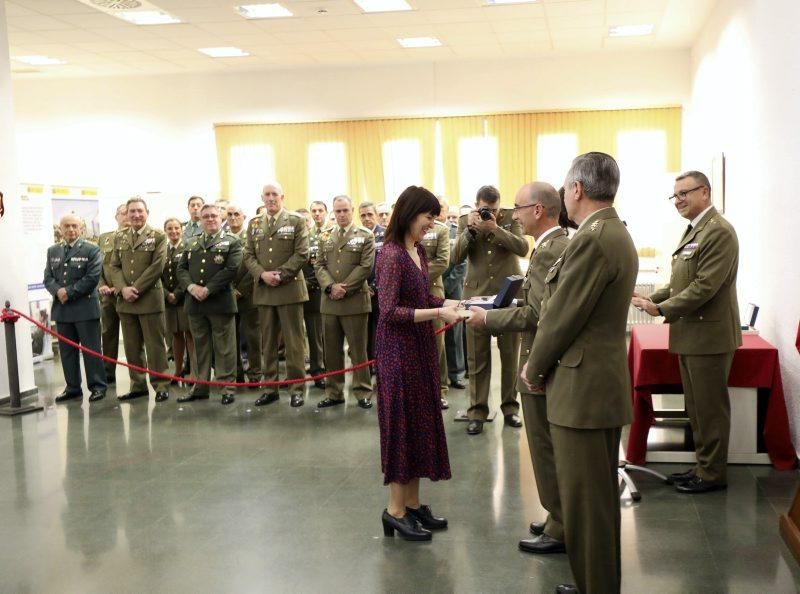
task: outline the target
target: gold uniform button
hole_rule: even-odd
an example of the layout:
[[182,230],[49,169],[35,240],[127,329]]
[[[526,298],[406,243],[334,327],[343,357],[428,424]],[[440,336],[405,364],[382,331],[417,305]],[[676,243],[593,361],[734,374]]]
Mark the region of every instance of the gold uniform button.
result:
[[526,349],[526,354],[529,354],[530,353],[530,349]]
[[268,261],[271,265],[272,264],[272,260],[271,259]]
[[487,252],[488,255],[490,255],[493,253],[491,252],[493,251],[489,250]]
[[204,273],[204,269],[200,269],[200,272],[201,274]]
[[491,280],[494,278],[492,274],[490,277],[490,281]]
[[204,259],[202,259],[201,262],[203,264],[207,261]]
[[677,255],[673,255],[673,260],[677,260]]
[[698,319],[703,320],[704,319],[702,315],[698,317],[700,318]]
[[272,252],[273,251],[271,247],[267,250],[270,252]]

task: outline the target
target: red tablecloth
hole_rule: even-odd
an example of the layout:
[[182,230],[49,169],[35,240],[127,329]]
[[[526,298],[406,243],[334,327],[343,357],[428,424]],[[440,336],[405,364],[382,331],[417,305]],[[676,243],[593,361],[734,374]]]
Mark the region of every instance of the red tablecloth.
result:
[[[634,420],[631,426],[626,459],[635,464],[645,463],[649,427],[655,422],[651,394],[660,390],[674,390],[681,387],[678,357],[668,352],[669,325],[665,324],[633,326],[628,354],[629,371],[632,379]],[[745,335],[743,339],[743,345],[735,352],[728,386],[766,388],[770,390],[763,430],[764,441],[771,461],[776,469],[787,470],[795,467],[797,455],[791,441],[777,349],[757,335]]]

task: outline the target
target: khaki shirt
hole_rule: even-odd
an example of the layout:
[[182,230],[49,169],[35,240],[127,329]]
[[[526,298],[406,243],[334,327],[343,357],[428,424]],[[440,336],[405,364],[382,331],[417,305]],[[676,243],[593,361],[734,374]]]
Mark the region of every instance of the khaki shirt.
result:
[[446,224],[435,220],[433,228],[426,233],[421,242],[425,250],[428,263],[428,273],[431,286],[431,294],[444,299],[444,288],[442,276],[449,266],[450,254],[450,245],[449,230]]
[[[315,264],[316,275],[324,292],[320,306],[321,314],[350,315],[371,312],[371,301],[367,280],[373,267],[375,254],[374,235],[368,228],[352,224],[342,235],[338,229],[331,232],[323,246]],[[335,283],[344,283],[346,287],[346,296],[340,300],[331,300],[328,288]]]
[[[254,305],[273,306],[304,302],[308,300],[308,293],[302,269],[308,258],[308,232],[305,217],[283,209],[276,216],[275,224],[270,228],[268,221],[270,217],[266,211],[260,218],[251,219],[248,229],[247,244],[244,253],[244,263],[254,279],[253,301]],[[279,271],[282,284],[273,287],[263,282],[260,274],[266,271]]]
[[529,247],[520,226],[512,217],[513,211],[509,209],[501,209],[496,217],[497,229],[491,233],[477,233],[474,238],[467,227],[467,215],[462,215],[459,220],[458,234],[453,248],[452,263],[457,265],[467,259],[467,271],[463,294],[464,298],[496,294],[500,289],[505,278],[509,276],[522,274],[518,258],[527,256]]
[[[117,293],[116,307],[119,313],[144,314],[163,312],[165,308],[161,280],[166,258],[166,248],[167,240],[164,233],[145,224],[140,231],[137,238],[130,227],[115,233],[114,249],[109,268],[113,285]],[[132,304],[123,299],[121,292],[124,287],[136,287],[139,292],[139,298]]]
[[688,355],[706,355],[733,352],[742,344],[741,325],[739,314],[736,283],[737,279],[739,246],[736,232],[730,223],[712,207],[680,242],[672,255],[672,265],[670,281],[667,286],[650,295],[650,299],[659,306],[670,327],[669,352]]

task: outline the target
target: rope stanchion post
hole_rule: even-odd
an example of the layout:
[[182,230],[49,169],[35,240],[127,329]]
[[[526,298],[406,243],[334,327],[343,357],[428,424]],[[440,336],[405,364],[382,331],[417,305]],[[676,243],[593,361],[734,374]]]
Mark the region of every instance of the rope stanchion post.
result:
[[15,416],[39,411],[44,409],[38,405],[22,406],[21,399],[16,342],[15,324],[20,316],[10,310],[10,301],[5,301],[5,308],[0,315],[0,319],[4,324],[8,378],[9,379],[10,405],[0,407],[0,416]]

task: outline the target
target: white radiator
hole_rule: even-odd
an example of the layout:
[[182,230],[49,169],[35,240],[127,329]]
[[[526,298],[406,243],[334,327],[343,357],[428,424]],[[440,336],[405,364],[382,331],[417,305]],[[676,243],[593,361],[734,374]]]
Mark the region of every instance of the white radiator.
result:
[[[632,304],[629,308],[627,320],[627,328],[629,332],[633,324],[646,324],[661,323],[661,317],[653,317],[643,311],[638,310]],[[652,283],[647,283],[645,284],[637,284],[635,287],[635,292],[645,296],[649,295],[655,291],[655,285]]]

